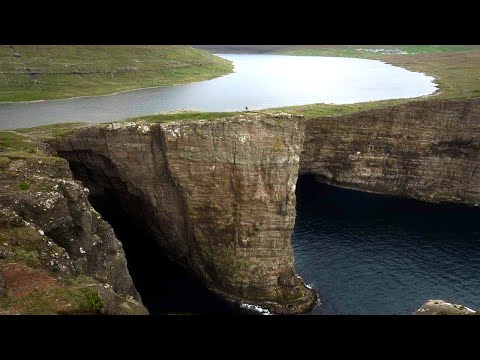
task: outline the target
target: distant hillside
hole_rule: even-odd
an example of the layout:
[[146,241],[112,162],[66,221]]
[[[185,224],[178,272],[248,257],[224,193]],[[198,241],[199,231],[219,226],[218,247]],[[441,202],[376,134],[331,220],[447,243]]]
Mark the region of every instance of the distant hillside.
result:
[[291,48],[295,48],[295,45],[192,45],[192,47],[205,50],[214,53],[266,53],[283,50]]
[[146,87],[163,86],[208,79],[223,75],[233,70],[229,61],[214,56],[207,52],[187,46],[168,45],[148,46],[126,46],[42,45],[0,45],[0,101],[14,101],[64,98],[91,95],[100,95]]
[[193,47],[216,53],[283,53],[295,55],[328,55],[339,56],[356,54],[361,56],[362,52],[354,50],[359,48],[364,49],[396,49],[410,53],[421,53],[444,52],[471,50],[476,50],[480,49],[480,45],[192,45]]

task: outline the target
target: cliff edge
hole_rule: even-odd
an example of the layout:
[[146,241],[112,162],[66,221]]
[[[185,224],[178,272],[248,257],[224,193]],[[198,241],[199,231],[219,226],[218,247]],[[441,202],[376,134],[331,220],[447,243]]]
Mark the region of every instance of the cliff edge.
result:
[[133,216],[144,220],[148,228],[173,260],[187,267],[212,290],[235,300],[265,307],[277,313],[293,313],[309,311],[316,303],[316,293],[306,286],[295,272],[293,252],[290,241],[295,221],[295,190],[304,136],[304,122],[289,115],[241,115],[220,119],[158,124],[140,123],[117,123],[93,126],[77,132],[64,141],[54,144],[59,155],[68,160],[73,172],[90,190],[93,196],[100,196],[106,191],[113,192],[122,202],[125,210]]
[[[129,275],[123,251],[111,228],[91,206],[87,197],[115,196],[126,212],[144,224],[169,256],[197,276],[212,290],[238,302],[256,305],[284,314],[308,312],[317,303],[317,294],[296,274],[291,239],[295,220],[297,175],[310,173],[326,183],[359,190],[409,197],[432,202],[454,202],[477,206],[480,202],[480,98],[461,100],[436,100],[416,101],[391,107],[373,109],[342,116],[308,119],[286,114],[252,114],[210,119],[157,123],[144,120],[86,126],[64,136],[51,139],[48,146],[17,132],[3,132],[2,151],[0,159],[1,212],[0,245],[0,295],[7,298],[13,310],[11,298],[24,293],[13,289],[16,279],[38,278],[51,285],[57,273],[79,287],[78,274],[88,276],[91,285],[102,284],[120,298],[140,302]],[[43,275],[30,272],[41,268]]]
[[112,229],[91,206],[88,200],[89,191],[80,182],[73,179],[67,162],[56,156],[54,151],[46,144],[37,142],[24,135],[13,132],[2,132],[0,136],[0,298],[0,314],[147,314],[129,274],[124,252]]

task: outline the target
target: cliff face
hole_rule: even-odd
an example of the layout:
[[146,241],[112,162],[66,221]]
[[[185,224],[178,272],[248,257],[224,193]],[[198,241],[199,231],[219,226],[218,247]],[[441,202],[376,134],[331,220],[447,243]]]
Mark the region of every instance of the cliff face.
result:
[[128,271],[124,252],[112,229],[91,206],[88,200],[88,190],[78,181],[73,180],[68,164],[65,160],[53,156],[54,152],[43,144],[37,144],[23,135],[11,133],[11,143],[28,144],[28,151],[0,151],[0,313],[9,314],[99,313],[114,314],[143,314],[147,312],[143,306]]
[[59,155],[68,160],[75,175],[97,196],[107,192],[116,194],[131,215],[144,220],[146,225],[173,259],[189,268],[213,290],[233,299],[263,306],[280,313],[304,312],[316,304],[316,294],[304,285],[303,281],[295,274],[293,253],[290,240],[295,220],[295,189],[304,137],[304,121],[289,116],[249,115],[215,120],[164,124],[133,123],[111,124],[90,127],[76,133],[65,141],[54,144]]
[[343,116],[308,120],[306,124],[304,150],[301,157],[300,173],[314,173],[323,181],[334,185],[361,190],[405,196],[433,202],[447,201],[476,205],[480,203],[480,123],[480,99],[452,101],[417,101],[389,108],[371,110]]
[[[475,205],[480,203],[480,175],[478,171],[480,142],[480,99],[453,101],[418,101],[384,109],[376,109],[338,117],[305,120],[287,115],[242,115],[222,119],[156,124],[146,122],[96,125],[78,131],[65,140],[52,142],[59,155],[68,160],[75,176],[96,196],[114,195],[131,216],[141,220],[172,258],[192,271],[211,289],[237,301],[244,301],[268,308],[278,313],[295,313],[307,311],[316,304],[316,296],[295,273],[294,259],[290,240],[295,220],[295,187],[298,174],[313,173],[321,180],[334,185],[362,190],[411,197],[432,202],[447,201]],[[85,201],[85,195],[69,195],[74,203],[93,211]],[[76,213],[70,216],[83,224],[90,223],[83,214]],[[87,269],[99,260],[95,258],[89,266],[88,259],[78,265]],[[129,288],[120,281],[117,289]]]

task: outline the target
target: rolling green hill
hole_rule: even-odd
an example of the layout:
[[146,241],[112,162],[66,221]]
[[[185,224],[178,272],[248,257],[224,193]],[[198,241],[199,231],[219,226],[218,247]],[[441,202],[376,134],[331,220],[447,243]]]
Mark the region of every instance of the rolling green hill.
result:
[[476,50],[480,50],[480,45],[193,45],[193,47],[216,53],[252,53],[302,55],[357,57],[364,57],[368,58],[377,55],[381,55],[381,51],[377,52],[371,51],[385,49],[387,54],[390,51],[399,51],[409,55],[420,54],[438,53]]
[[113,46],[85,45],[0,45],[0,101],[16,101],[50,99],[94,95],[101,95],[147,87],[164,86],[209,79],[232,72],[232,64],[228,61],[214,56],[207,52],[187,46],[167,45],[142,46],[118,45]]

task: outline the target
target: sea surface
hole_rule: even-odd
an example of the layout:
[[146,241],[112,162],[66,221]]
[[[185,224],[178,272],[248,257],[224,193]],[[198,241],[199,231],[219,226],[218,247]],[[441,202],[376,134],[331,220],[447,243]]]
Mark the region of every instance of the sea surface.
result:
[[119,121],[128,118],[180,110],[217,111],[242,111],[247,107],[251,110],[285,106],[319,103],[346,104],[377,100],[416,97],[431,94],[437,90],[432,77],[420,73],[412,72],[375,60],[332,57],[237,54],[233,55],[221,54],[220,56],[232,61],[234,65],[234,73],[210,80],[175,86],[144,89],[103,96],[83,97],[71,99],[16,103],[0,103],[0,130],[29,127],[64,122],[89,122],[93,123]]
[[439,299],[464,305],[475,310],[480,308],[480,209],[460,205],[432,204],[406,199],[342,189],[316,182],[313,177],[305,176],[299,178],[297,186],[297,216],[293,239],[297,270],[307,283],[318,291],[321,303],[312,314],[409,314],[416,310],[428,299]]
[[[461,304],[476,310],[480,305],[480,209],[460,205],[430,204],[412,200],[342,189],[319,183],[311,176],[300,176],[297,185],[297,217],[292,240],[297,271],[319,294],[320,302],[311,314],[411,314],[429,299],[439,299]],[[114,198],[92,199],[95,207],[113,227],[125,250],[131,275],[144,303],[152,314],[258,314],[258,312],[242,308],[212,293],[188,271],[170,261],[146,230],[124,213]]]

